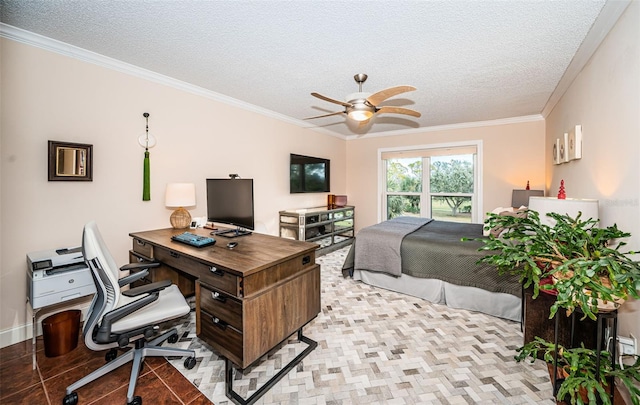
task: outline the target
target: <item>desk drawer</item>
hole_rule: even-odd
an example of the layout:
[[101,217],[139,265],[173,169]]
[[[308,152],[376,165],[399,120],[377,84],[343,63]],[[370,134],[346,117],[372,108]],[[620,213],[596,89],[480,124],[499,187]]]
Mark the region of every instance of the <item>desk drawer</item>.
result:
[[[170,280],[179,287],[182,294],[186,297],[194,295],[195,291],[195,279],[164,264],[161,264],[160,266],[148,269],[149,274],[136,282],[132,283],[132,287],[136,287],[141,285],[169,279]],[[152,262],[131,250],[129,253],[129,259],[130,263],[147,263]],[[132,272],[136,272],[140,270],[132,270]]]
[[201,322],[200,328],[201,332],[198,337],[204,340],[231,360],[238,365],[242,365],[243,359],[243,338],[242,333],[218,318],[204,311],[202,309],[200,318]]
[[233,299],[231,295],[211,289],[203,284],[201,284],[200,301],[200,308],[208,313],[213,314],[221,320],[225,322],[239,331],[243,331],[242,322],[242,303]]
[[199,278],[201,282],[210,286],[218,290],[226,292],[236,297],[242,297],[243,293],[241,287],[241,283],[242,277],[239,277],[231,273],[226,269],[221,267],[207,267],[206,273],[202,273]]
[[212,267],[208,265],[191,258],[176,251],[165,249],[155,249],[155,259],[160,262],[188,274],[217,289],[238,296],[238,277],[221,268]]
[[153,253],[153,245],[151,245],[151,244],[136,238],[134,238],[133,241],[133,251],[142,255],[146,257],[147,258],[152,259],[154,258]]

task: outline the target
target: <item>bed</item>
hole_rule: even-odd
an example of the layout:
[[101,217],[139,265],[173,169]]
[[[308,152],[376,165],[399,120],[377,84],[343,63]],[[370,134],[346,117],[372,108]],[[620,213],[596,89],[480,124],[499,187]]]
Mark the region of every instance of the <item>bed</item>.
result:
[[521,321],[521,307],[522,287],[516,275],[499,275],[494,266],[476,263],[485,253],[477,250],[483,244],[478,241],[462,241],[461,237],[478,238],[483,236],[483,224],[460,223],[413,217],[399,217],[360,230],[346,257],[342,270],[344,276],[375,286],[418,297],[454,308],[472,310],[515,321]]

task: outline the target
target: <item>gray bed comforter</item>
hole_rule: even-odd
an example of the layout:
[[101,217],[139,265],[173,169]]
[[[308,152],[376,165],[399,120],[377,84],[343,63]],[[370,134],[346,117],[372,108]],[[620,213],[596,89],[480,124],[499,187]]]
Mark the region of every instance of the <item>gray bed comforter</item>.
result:
[[359,231],[357,237],[359,242],[355,247],[355,253],[354,257],[355,261],[354,268],[380,272],[385,272],[397,277],[402,275],[401,250],[402,242],[405,236],[415,231],[432,219],[405,216],[401,216],[384,222],[367,227]]
[[[506,293],[520,297],[522,290],[517,276],[505,275],[499,275],[495,267],[484,264],[475,264],[486,253],[477,251],[483,243],[475,241],[461,241],[462,237],[478,238],[482,236],[482,224],[470,224],[433,220],[403,237],[401,245],[401,259],[402,273],[415,277],[437,279],[456,285],[480,288],[492,292]],[[343,267],[343,273],[345,277],[353,274],[356,251],[355,246],[359,241],[357,234],[355,240],[348,254]]]

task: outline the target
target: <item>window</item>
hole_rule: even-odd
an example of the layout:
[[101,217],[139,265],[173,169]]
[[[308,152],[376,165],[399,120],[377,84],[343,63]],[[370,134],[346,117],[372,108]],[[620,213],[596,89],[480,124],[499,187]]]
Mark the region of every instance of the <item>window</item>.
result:
[[424,147],[405,150],[381,151],[381,181],[383,193],[382,206],[383,220],[403,215],[432,218],[445,221],[468,222],[478,222],[479,202],[479,177],[478,153],[481,143],[471,145]]

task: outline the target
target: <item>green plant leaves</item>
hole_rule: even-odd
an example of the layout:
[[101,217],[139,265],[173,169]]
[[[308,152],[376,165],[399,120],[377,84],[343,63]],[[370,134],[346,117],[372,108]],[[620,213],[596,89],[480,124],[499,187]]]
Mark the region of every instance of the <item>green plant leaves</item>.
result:
[[[558,291],[557,299],[551,311],[552,318],[560,307],[566,309],[569,314],[578,309],[587,317],[594,319],[599,310],[598,306],[604,302],[614,302],[621,299],[625,300],[630,296],[640,299],[638,288],[640,284],[640,263],[629,258],[634,252],[621,252],[619,249],[626,244],[622,239],[631,235],[622,231],[615,225],[604,228],[596,227],[597,220],[591,219],[583,221],[580,213],[574,218],[567,215],[552,213],[546,214],[555,221],[555,225],[551,226],[542,223],[537,212],[528,210],[526,217],[510,216],[490,214],[485,222],[485,229],[501,228],[505,230],[500,237],[491,236],[479,239],[484,244],[478,249],[489,253],[478,262],[494,265],[500,274],[516,274],[525,288],[533,287],[533,298],[538,296],[540,289]],[[552,276],[556,283],[552,286],[540,286],[540,281]]]
[[[640,380],[640,357],[638,357],[633,365],[628,365],[623,368],[616,364],[614,368],[610,353],[606,350],[600,351],[600,369],[597,368],[597,352],[584,346],[568,349],[558,344],[557,368],[564,370],[567,374],[557,392],[557,398],[569,399],[570,404],[585,404],[581,396],[586,395],[588,404],[592,405],[599,404],[611,404],[610,398],[607,389],[611,377],[618,378],[630,392],[633,405],[640,405],[640,388],[636,385]],[[554,363],[556,348],[554,343],[548,342],[539,337],[535,337],[533,341],[527,343],[516,351],[515,360],[519,362],[529,359],[532,363],[536,361],[539,353],[543,353],[543,360],[548,363]]]

